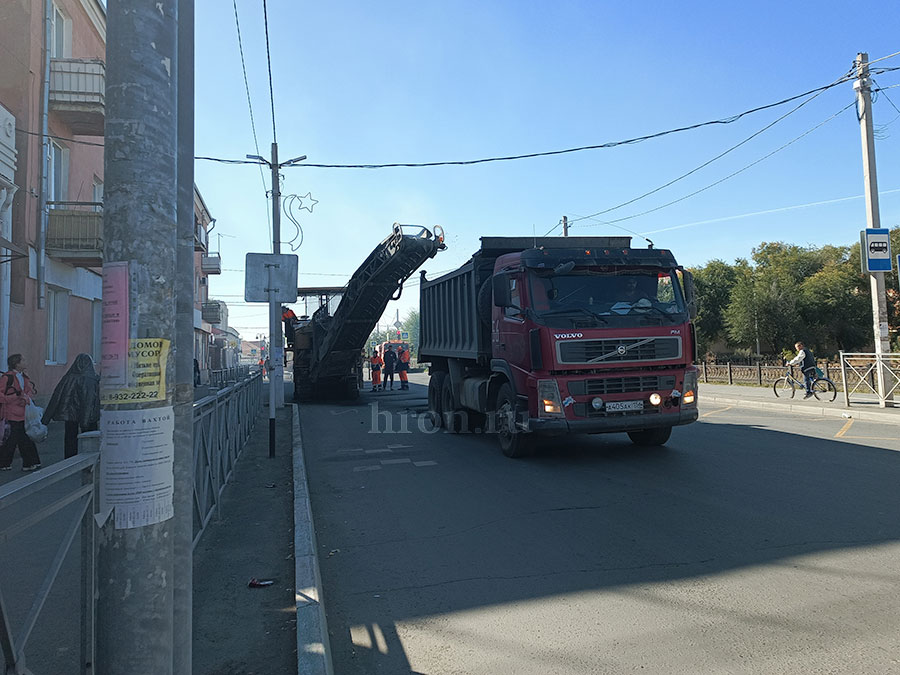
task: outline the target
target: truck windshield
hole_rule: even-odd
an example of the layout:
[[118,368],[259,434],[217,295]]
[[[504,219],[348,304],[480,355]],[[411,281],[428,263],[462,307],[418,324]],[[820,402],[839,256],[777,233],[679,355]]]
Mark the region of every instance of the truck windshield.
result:
[[529,274],[531,307],[536,317],[549,325],[584,324],[647,325],[664,323],[683,322],[685,318],[684,303],[678,278],[673,270],[636,270],[601,272],[577,269],[564,274],[554,274],[552,270],[531,270]]

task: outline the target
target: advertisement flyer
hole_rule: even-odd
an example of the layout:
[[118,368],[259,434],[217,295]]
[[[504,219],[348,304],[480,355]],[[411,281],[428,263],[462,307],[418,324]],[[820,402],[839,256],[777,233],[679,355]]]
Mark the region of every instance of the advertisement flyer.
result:
[[102,411],[100,421],[101,439],[100,510],[103,522],[113,510],[116,530],[150,525],[164,521],[173,516],[174,410],[171,406],[142,410]]

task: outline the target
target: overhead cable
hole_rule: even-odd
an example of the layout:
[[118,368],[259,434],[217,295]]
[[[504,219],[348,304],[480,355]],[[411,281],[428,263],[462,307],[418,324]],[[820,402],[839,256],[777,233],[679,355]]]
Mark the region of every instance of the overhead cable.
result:
[[795,143],[856,105],[855,100],[831,116],[778,148],[724,177],[706,186],[681,197],[651,209],[627,216],[607,221],[600,221],[581,225],[588,226],[610,225],[643,216],[663,209],[695,196],[720,184],[742,173]]
[[[257,132],[256,131],[249,85],[243,48],[237,5],[237,0],[233,0],[234,15],[242,68],[243,76],[247,98],[250,121],[256,155],[260,155]],[[216,158],[196,157],[194,159],[211,159],[218,162],[231,164],[244,163],[248,163],[232,160],[224,160]],[[268,193],[261,163],[253,162],[259,164],[259,171],[262,184],[264,189],[264,194]],[[270,237],[271,239],[272,226],[268,208],[267,207],[266,214]]]

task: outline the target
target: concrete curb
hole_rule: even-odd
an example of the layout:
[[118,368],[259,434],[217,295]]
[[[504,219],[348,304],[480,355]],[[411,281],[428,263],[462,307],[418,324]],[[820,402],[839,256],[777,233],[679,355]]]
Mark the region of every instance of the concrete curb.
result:
[[776,410],[798,414],[840,418],[850,418],[887,424],[900,425],[900,414],[860,410],[852,408],[828,408],[802,403],[784,403],[761,401],[750,399],[739,399],[705,394],[701,386],[700,391],[700,400],[732,405],[741,407]]
[[323,602],[323,593],[317,555],[317,548],[306,473],[298,405],[294,404],[292,408],[294,507],[294,533],[295,589],[297,620],[297,672],[306,675],[333,675],[332,657]]

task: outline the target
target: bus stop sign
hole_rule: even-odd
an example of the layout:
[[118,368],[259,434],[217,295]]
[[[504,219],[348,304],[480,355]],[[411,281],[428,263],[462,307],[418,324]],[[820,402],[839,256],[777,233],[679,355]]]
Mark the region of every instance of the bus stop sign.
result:
[[892,268],[889,231],[886,227],[875,229],[870,228],[861,232],[861,256],[865,266],[864,272],[890,272]]

